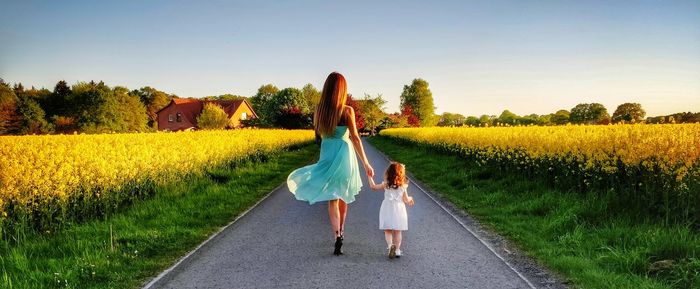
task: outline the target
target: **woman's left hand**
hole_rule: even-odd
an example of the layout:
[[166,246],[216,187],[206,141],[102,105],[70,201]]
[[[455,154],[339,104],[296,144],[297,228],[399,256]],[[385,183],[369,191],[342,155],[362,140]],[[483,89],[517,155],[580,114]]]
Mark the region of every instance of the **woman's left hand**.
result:
[[365,164],[365,170],[367,174],[368,177],[372,178],[374,175],[374,171],[371,165],[367,164]]

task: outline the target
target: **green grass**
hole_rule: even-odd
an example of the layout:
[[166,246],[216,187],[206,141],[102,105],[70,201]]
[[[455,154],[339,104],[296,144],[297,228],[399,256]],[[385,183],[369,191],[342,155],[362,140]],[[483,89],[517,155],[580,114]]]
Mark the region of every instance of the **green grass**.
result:
[[[103,219],[70,226],[64,230],[53,235],[29,234],[16,244],[0,243],[1,288],[137,288],[150,278],[169,266],[181,256],[198,245],[219,228],[229,222],[285,180],[289,171],[311,161],[317,153],[316,146],[310,145],[293,151],[284,152],[262,161],[250,161],[231,167],[225,167],[210,171],[206,176],[191,176],[179,182],[156,188],[155,196],[134,205],[124,211]],[[113,238],[109,238],[111,226]]]
[[384,137],[374,137],[369,141],[395,160],[404,163],[409,171],[419,180],[454,204],[510,240],[543,265],[559,273],[577,288],[700,288],[700,235],[698,231],[683,225],[664,225],[662,221],[647,220],[641,221],[612,209],[604,198],[561,191],[548,186],[545,181],[528,179],[519,175],[505,175],[483,168],[479,168],[456,156],[440,153],[418,145],[409,145]]

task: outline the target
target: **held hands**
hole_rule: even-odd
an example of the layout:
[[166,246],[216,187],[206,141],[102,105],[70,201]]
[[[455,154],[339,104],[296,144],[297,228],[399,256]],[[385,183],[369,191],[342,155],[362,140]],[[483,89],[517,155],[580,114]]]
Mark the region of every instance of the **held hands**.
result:
[[375,186],[376,184],[373,178],[374,177],[369,177],[368,175],[368,179],[370,186]]
[[384,188],[384,183],[382,183],[378,185],[375,182],[373,178],[368,176],[368,179],[370,187],[373,190],[380,190]]
[[372,178],[374,175],[374,171],[372,167],[369,163],[365,163],[364,165],[366,173],[369,178]]

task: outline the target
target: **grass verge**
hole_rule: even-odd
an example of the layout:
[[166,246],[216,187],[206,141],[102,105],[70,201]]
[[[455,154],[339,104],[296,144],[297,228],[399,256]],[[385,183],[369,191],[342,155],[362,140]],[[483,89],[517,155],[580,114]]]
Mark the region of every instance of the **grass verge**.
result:
[[502,175],[491,170],[474,166],[459,157],[436,152],[424,146],[402,144],[386,137],[375,137],[368,140],[392,158],[405,164],[415,177],[458,207],[466,211],[514,243],[539,262],[564,276],[576,288],[700,288],[700,234],[688,226],[678,225],[665,226],[661,221],[642,221],[611,211],[606,200],[592,194],[584,196],[551,188],[544,181],[530,179],[517,175]]
[[198,245],[219,228],[229,222],[285,180],[288,173],[293,169],[309,162],[317,153],[317,148],[312,144],[271,156],[264,160],[252,161],[212,170],[205,176],[191,176],[181,181],[156,188],[155,196],[107,218],[71,226],[61,232],[48,236],[36,234],[25,236],[22,241],[15,244],[3,243],[0,248],[1,288],[138,288],[149,278],[166,268],[181,256]]

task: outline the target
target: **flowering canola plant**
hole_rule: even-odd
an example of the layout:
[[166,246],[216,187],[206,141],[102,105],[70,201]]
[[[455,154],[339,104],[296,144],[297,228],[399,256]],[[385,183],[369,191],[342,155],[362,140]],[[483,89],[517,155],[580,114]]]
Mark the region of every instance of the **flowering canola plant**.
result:
[[[481,128],[461,127],[400,128],[383,130],[380,134],[412,143],[421,144],[464,156],[480,166],[504,167],[525,172],[542,175],[555,181],[577,186],[585,189],[596,186],[609,190],[630,191],[646,201],[663,199],[667,203],[675,197],[687,213],[697,208],[696,202],[700,200],[700,124],[675,124],[653,125],[638,124],[634,125],[577,125],[555,126],[501,127]],[[666,204],[666,210],[672,209]],[[565,182],[567,178],[574,181]]]
[[[204,131],[190,132],[133,134],[17,136],[0,136],[0,220],[20,209],[27,213],[43,210],[42,206],[47,203],[60,205],[77,198],[90,199],[109,199],[115,194],[128,194],[144,182],[161,183],[175,180],[189,174],[201,174],[207,169],[247,158],[253,155],[274,153],[289,147],[311,142],[314,136],[312,131],[268,130],[255,130]],[[10,203],[13,208],[8,212]]]

